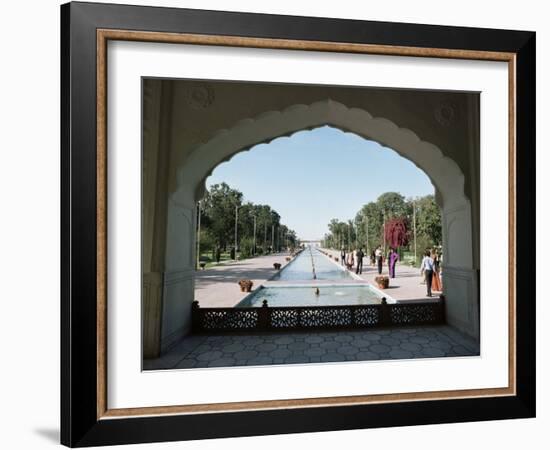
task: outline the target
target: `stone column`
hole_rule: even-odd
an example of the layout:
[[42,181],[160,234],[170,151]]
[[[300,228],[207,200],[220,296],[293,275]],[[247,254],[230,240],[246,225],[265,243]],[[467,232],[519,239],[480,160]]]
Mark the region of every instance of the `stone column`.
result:
[[196,247],[195,242],[196,210],[194,202],[183,201],[176,193],[171,195],[168,201],[167,215],[166,242],[170,244],[166,246],[162,318],[161,351],[168,349],[171,345],[190,332],[191,326],[191,309],[194,298],[194,281],[195,269],[194,264]]
[[165,266],[168,173],[170,144],[170,133],[172,110],[172,83],[160,80],[143,80],[143,154],[142,177],[142,316],[143,338],[142,346],[144,358],[159,357],[161,346],[163,299],[164,285],[166,281],[164,272]]
[[444,240],[443,253],[442,274],[444,294],[446,298],[446,314],[448,323],[474,338],[479,339],[479,310],[478,273],[473,264],[472,228],[471,209],[469,201],[465,201],[460,204],[451,206],[444,206],[442,212],[443,242]]

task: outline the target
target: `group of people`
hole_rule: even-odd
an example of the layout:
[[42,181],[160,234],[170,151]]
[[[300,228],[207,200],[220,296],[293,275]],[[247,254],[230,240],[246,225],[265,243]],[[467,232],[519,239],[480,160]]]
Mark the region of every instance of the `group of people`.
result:
[[[442,285],[440,275],[440,257],[435,250],[426,249],[421,264],[421,274],[424,278],[427,290],[427,296],[432,297],[432,291],[442,292]],[[390,278],[395,278],[396,270],[396,265],[399,260],[399,253],[391,246],[386,258],[380,245],[376,249],[371,252],[370,261],[372,266],[377,266],[378,274],[382,274],[384,260],[387,261],[389,274]],[[364,253],[362,248],[360,247],[354,251],[346,252],[345,248],[341,248],[340,258],[341,264],[351,270],[355,267],[355,274],[362,274]]]
[[399,253],[394,248],[390,247],[387,257],[385,258],[381,247],[379,245],[371,254],[370,258],[372,266],[377,266],[379,276],[381,273],[382,275],[382,270],[384,259],[387,261],[390,278],[395,278],[395,269],[396,265],[399,260]]
[[352,270],[357,261],[356,273],[358,274],[362,273],[363,260],[364,254],[362,248],[357,249],[346,253],[345,247],[341,249],[340,260],[342,265],[347,267],[348,270]]
[[[360,247],[354,251],[346,252],[345,248],[341,248],[340,258],[341,264],[345,266],[350,270],[356,267],[355,274],[362,274],[363,264],[363,259],[366,255],[363,251],[362,247]],[[388,255],[386,259],[387,260],[389,273],[391,278],[395,278],[395,269],[396,265],[399,260],[399,255],[397,251],[390,247]],[[381,274],[384,260],[384,256],[381,247],[379,246],[374,250],[373,250],[370,256],[371,264],[373,266],[378,265],[378,273]]]
[[424,254],[421,264],[421,273],[424,277],[425,282],[427,290],[427,296],[430,297],[432,296],[432,291],[442,292],[442,286],[440,274],[440,257],[434,250],[427,249]]

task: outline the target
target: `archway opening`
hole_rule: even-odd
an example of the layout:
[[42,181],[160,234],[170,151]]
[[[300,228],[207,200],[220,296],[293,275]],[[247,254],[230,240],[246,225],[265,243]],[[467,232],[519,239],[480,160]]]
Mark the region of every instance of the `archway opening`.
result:
[[[371,250],[384,241],[382,234],[384,210],[387,220],[402,218],[407,220],[409,239],[406,248],[414,245],[414,219],[419,221],[418,246],[425,247],[443,246],[440,212],[435,202],[435,190],[429,178],[412,163],[392,150],[350,132],[344,132],[334,127],[325,126],[294,133],[288,137],[277,138],[269,143],[256,145],[246,152],[242,152],[217,166],[206,181],[206,194],[202,197],[201,257],[210,267],[215,246],[222,247],[222,259],[231,259],[227,249],[235,246],[235,224],[239,250],[242,238],[246,241],[245,257],[250,255],[248,238],[255,238],[260,255],[269,247],[280,249],[279,241],[271,239],[271,226],[291,231],[291,243],[295,244],[296,237],[302,242],[335,243],[329,227],[330,221],[352,222],[351,233],[353,239],[348,242],[348,234],[343,232],[342,239],[348,248],[359,243]],[[414,213],[414,202],[419,214],[418,219]],[[239,208],[236,223],[234,206]],[[254,235],[254,215],[258,217]],[[368,237],[365,227],[370,218]],[[274,212],[273,220],[269,215],[269,210]],[[426,220],[430,222],[431,229],[425,225]],[[423,218],[426,213],[434,217]]]
[[[196,258],[195,300],[203,307],[226,307],[252,303],[251,296],[236,289],[237,282],[247,278],[254,283],[255,297],[273,296],[277,288],[274,280],[299,283],[316,280],[337,283],[343,280],[374,285],[376,275],[400,275],[392,280],[392,292],[381,294],[388,300],[401,302],[426,299],[426,288],[420,284],[420,265],[426,248],[435,253],[440,262],[444,251],[440,211],[435,200],[435,190],[428,176],[412,163],[392,150],[350,132],[327,126],[323,126],[294,133],[251,148],[218,165],[206,180],[205,193],[197,205]],[[305,289],[304,299],[294,296],[291,303],[307,305],[319,303],[321,290],[315,297]],[[341,303],[343,299],[331,297],[333,290],[328,290],[324,302]],[[297,262],[285,267],[288,259],[303,251]],[[439,280],[434,286],[434,295],[442,293],[442,286]],[[392,252],[398,255],[392,268],[389,264]],[[335,295],[344,295],[347,289],[340,289]],[[282,267],[281,271],[273,272],[274,265]],[[257,288],[268,282],[270,289]],[[284,297],[285,288],[276,292]],[[355,294],[362,296],[359,288]]]
[[[179,327],[178,331],[190,326],[190,307],[195,297],[194,284],[196,276],[195,268],[198,260],[196,234],[198,226],[198,202],[205,196],[207,178],[217,166],[243,151],[302,130],[308,130],[329,126],[378,143],[393,150],[419,168],[428,176],[435,188],[435,198],[441,210],[442,234],[442,246],[444,250],[445,294],[448,300],[446,311],[447,321],[473,336],[478,336],[477,301],[477,281],[473,261],[471,210],[470,201],[464,194],[464,176],[456,163],[434,145],[421,139],[411,130],[400,128],[391,121],[383,118],[373,118],[365,109],[349,108],[342,104],[328,99],[308,105],[294,105],[282,111],[268,112],[254,118],[240,121],[232,128],[218,132],[206,142],[196,147],[179,167],[177,174],[177,189],[168,199],[166,250],[166,274],[188,272],[183,283],[174,282],[164,286],[164,316],[168,318],[178,317],[178,323],[169,324],[169,328]],[[329,185],[340,180],[327,180]]]

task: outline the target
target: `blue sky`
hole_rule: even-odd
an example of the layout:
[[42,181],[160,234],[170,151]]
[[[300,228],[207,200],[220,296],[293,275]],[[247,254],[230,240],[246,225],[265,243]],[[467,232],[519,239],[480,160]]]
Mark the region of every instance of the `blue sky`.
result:
[[351,133],[345,133],[332,127],[322,127],[309,131],[301,131],[289,137],[279,138],[267,144],[259,144],[248,151],[237,154],[229,161],[218,166],[207,180],[207,186],[223,182],[241,191],[245,200],[255,203],[268,204],[280,214],[284,223],[296,231],[301,239],[321,239],[328,230],[327,225],[333,217],[343,220],[352,219],[363,204],[373,201],[381,194],[388,191],[398,192],[407,197],[420,196],[434,193],[434,188],[426,175],[412,163],[390,149]]

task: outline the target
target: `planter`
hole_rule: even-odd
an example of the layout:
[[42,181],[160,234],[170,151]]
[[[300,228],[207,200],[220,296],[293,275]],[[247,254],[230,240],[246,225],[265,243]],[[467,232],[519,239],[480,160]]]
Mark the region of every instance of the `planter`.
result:
[[274,263],[273,265],[274,269],[279,270],[281,269],[281,264],[279,263]]
[[286,257],[285,259],[288,263],[291,259],[291,257]]
[[389,277],[385,276],[378,276],[375,278],[375,282],[377,283],[378,288],[383,289],[387,289],[389,286],[389,281],[390,283]]
[[204,271],[206,264],[205,262],[200,262],[199,265],[202,271],[203,269]]
[[243,279],[238,282],[242,293],[243,292],[251,292],[253,284],[253,283],[251,280]]

